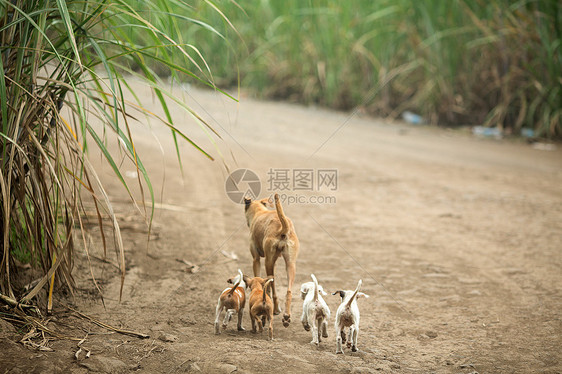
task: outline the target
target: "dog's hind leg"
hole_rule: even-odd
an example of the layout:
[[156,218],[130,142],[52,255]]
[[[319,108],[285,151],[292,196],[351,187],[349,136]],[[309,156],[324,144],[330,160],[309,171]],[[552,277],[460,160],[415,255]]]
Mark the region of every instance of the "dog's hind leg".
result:
[[251,316],[252,332],[254,333],[258,332],[256,330],[256,318],[258,318],[251,315],[250,318]]
[[245,330],[242,326],[242,320],[244,308],[240,308],[239,312],[238,313],[238,319],[237,330],[240,331],[245,331]]
[[358,327],[354,327],[356,328],[353,328],[353,337],[352,335],[353,342],[351,348],[352,352],[357,352],[357,345],[358,331],[359,331]]
[[270,341],[273,340],[273,329],[272,316],[268,316],[267,319],[269,323],[268,328],[268,338]]
[[328,338],[328,331],[327,333],[328,324],[327,319],[324,319],[322,322],[322,337],[327,338]]
[[233,314],[235,313],[235,310],[233,309],[227,309],[226,312],[223,322],[222,327],[224,329],[226,329],[228,322],[230,322],[231,319]]
[[258,332],[262,333],[263,331],[263,323],[261,318],[257,318],[256,321],[258,329]]
[[343,354],[342,345],[342,336],[344,336],[345,335],[343,329],[339,328],[337,328],[336,331],[336,354]]
[[314,315],[309,315],[309,319],[312,325],[312,339],[311,344],[315,344],[318,345],[319,343],[319,338],[320,334],[319,331],[319,327],[317,317],[316,319]]
[[310,326],[308,322],[306,309],[306,305],[303,305],[303,312],[301,317],[301,321],[305,330],[308,331],[310,331]]
[[[276,252],[272,257],[266,258],[265,262],[266,274],[268,276],[274,277],[274,271],[275,263],[279,256]],[[277,286],[274,280],[271,287],[272,294],[272,298],[274,305],[274,314],[277,315],[281,313],[281,309],[280,309],[276,290]]]
[[322,318],[318,318],[317,321],[316,326],[317,324],[317,332],[316,336],[318,344],[321,342],[321,338],[323,325],[323,320]]
[[250,245],[250,251],[253,257],[253,272],[255,277],[257,276],[259,277],[261,273],[260,264],[261,266],[260,255],[255,247],[255,246],[252,242]]
[[353,332],[354,327],[352,324],[348,331],[347,342],[347,348],[350,348],[352,344]]
[[285,306],[285,311],[283,317],[283,323],[284,327],[288,327],[291,321],[291,312],[292,292],[292,288],[294,281],[296,273],[296,268],[295,263],[291,260],[289,255],[283,255],[286,263],[286,267],[288,282],[288,286],[286,295]]

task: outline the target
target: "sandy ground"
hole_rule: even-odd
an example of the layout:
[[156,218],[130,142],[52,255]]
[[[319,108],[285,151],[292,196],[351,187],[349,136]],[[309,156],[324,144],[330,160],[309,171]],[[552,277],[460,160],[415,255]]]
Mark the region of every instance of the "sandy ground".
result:
[[[157,202],[151,244],[146,246],[147,229],[122,187],[95,153],[91,153],[121,223],[128,270],[121,303],[113,246],[108,253],[109,264],[98,260],[103,256],[100,237],[92,220],[90,248],[93,270],[105,294],[105,308],[95,294],[82,244],[77,244],[77,294],[64,301],[104,323],[150,335],[147,340],[110,332],[76,317],[57,302],[51,326],[59,331],[83,339],[77,360],[78,342],[66,340],[49,342],[52,352],[32,350],[12,341],[15,336],[4,328],[0,346],[0,373],[119,372],[173,373],[192,372],[229,373],[375,373],[379,372],[464,373],[562,373],[562,150],[544,151],[518,141],[478,139],[465,132],[394,124],[344,113],[243,98],[238,105],[216,93],[189,89],[184,97],[223,137],[214,144],[193,121],[179,110],[172,112],[180,128],[218,159],[211,163],[186,143],[180,146],[184,172],[180,173],[170,133],[153,122],[151,127],[135,126],[134,140],[152,177]],[[301,243],[293,301],[292,324],[284,329],[279,315],[275,317],[273,342],[264,334],[251,334],[249,315],[244,315],[245,332],[236,332],[234,320],[220,336],[212,334],[216,300],[238,268],[251,275],[251,259],[242,205],[231,202],[225,192],[226,169],[249,168],[261,177],[261,196],[269,195],[282,170],[313,170],[337,170],[337,189],[314,185],[312,191],[297,190],[291,185],[283,194],[301,199],[300,203],[285,202],[285,213],[293,220]],[[332,311],[328,338],[316,346],[310,344],[311,336],[300,323],[302,303],[298,291],[301,283],[309,281],[312,272],[328,292],[354,288],[360,278],[369,299],[360,299],[361,321],[357,353],[335,354],[334,317],[340,298],[330,295],[325,297]],[[286,280],[284,262],[279,260],[276,271],[281,296],[285,294]],[[146,87],[133,83],[149,109],[158,107]],[[134,170],[126,160],[121,164],[128,183],[135,185]],[[194,274],[180,259],[200,266]],[[144,199],[133,186],[136,199]]]

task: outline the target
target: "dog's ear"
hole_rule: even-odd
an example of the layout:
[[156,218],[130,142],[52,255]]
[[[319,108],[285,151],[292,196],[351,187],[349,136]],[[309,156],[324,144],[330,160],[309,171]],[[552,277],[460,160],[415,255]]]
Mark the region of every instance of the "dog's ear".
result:
[[[244,200],[245,209],[244,207],[245,211],[246,212],[247,212],[251,205],[252,201],[250,198],[244,197],[243,202]],[[249,223],[248,221],[248,225],[249,227]]]
[[246,286],[246,287],[250,287],[250,286],[252,279],[245,275],[243,275],[243,281],[245,282]]
[[318,291],[321,295],[326,296],[327,294],[324,290],[322,286],[320,285],[318,285]]
[[345,297],[345,291],[339,290],[337,291],[336,291],[331,295],[334,295],[339,294],[339,295],[342,299],[342,301]]
[[358,292],[356,297],[359,298],[363,297],[368,298],[369,298],[369,295],[366,294],[362,292]]
[[309,292],[310,288],[308,283],[303,283],[301,286],[301,297],[303,300],[305,299],[308,292]]

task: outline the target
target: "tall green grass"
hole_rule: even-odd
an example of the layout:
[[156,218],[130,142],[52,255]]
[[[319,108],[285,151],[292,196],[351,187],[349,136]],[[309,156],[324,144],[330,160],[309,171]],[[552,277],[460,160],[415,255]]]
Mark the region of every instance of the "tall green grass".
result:
[[[191,25],[223,38],[212,26],[198,20],[193,8],[181,1],[159,0],[140,2],[132,0],[0,0],[0,211],[0,290],[2,295],[28,303],[49,283],[65,284],[72,291],[73,284],[72,267],[75,242],[88,253],[82,213],[84,199],[91,199],[97,213],[105,246],[101,216],[109,215],[116,246],[117,256],[123,282],[125,274],[124,250],[118,223],[106,192],[88,158],[88,149],[97,148],[133,200],[133,195],[120,170],[119,161],[106,144],[113,139],[122,145],[121,150],[138,172],[142,205],[146,196],[153,199],[152,185],[135,146],[130,121],[152,115],[140,105],[131,105],[123,98],[128,90],[136,97],[124,78],[124,74],[136,76],[151,87],[165,114],[165,118],[156,117],[175,139],[179,157],[178,141],[187,141],[201,151],[202,156],[213,158],[173,125],[169,105],[178,105],[192,115],[194,126],[209,127],[194,111],[173,95],[160,78],[160,74],[184,76],[215,88],[206,62],[194,41],[182,41],[179,31]],[[14,286],[15,260],[28,261],[43,271],[38,285],[27,292]],[[100,129],[91,125],[91,118],[99,119],[103,125]],[[145,208],[147,223],[151,224],[151,210]]]
[[535,129],[538,136],[559,138],[562,134],[561,114],[562,110],[562,4],[556,0],[483,1],[479,0],[423,1],[404,0],[304,1],[247,0],[243,2],[222,1],[217,4],[235,27],[236,33],[207,1],[195,2],[194,7],[208,23],[223,26],[216,29],[228,37],[224,40],[193,26],[181,32],[185,39],[202,41],[202,55],[213,56],[208,62],[215,78],[223,85],[235,85],[239,76],[242,85],[265,97],[280,98],[307,104],[313,103],[340,109],[358,108],[373,114],[396,117],[406,110],[412,110],[422,115],[432,123],[445,125],[484,124],[515,132],[524,127]]

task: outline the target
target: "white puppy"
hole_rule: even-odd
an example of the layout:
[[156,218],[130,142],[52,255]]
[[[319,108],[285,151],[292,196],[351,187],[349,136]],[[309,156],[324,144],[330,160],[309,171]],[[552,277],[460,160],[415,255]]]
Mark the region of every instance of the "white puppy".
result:
[[315,276],[311,274],[313,281],[301,284],[301,296],[304,300],[303,305],[303,313],[301,319],[302,324],[306,331],[310,331],[310,323],[312,326],[312,339],[311,343],[318,345],[321,340],[321,336],[327,339],[328,335],[327,330],[327,325],[330,315],[330,311],[328,306],[320,294],[327,295],[323,288],[319,285]]
[[246,285],[242,271],[238,268],[238,275],[227,280],[228,283],[233,283],[234,285],[225,289],[221,294],[218,300],[216,310],[216,316],[214,326],[215,330],[215,334],[220,334],[219,323],[220,314],[223,309],[227,309],[222,326],[224,330],[234,314],[238,313],[238,322],[237,327],[238,331],[242,331],[246,330],[242,326],[242,320],[246,299],[245,291]]
[[338,293],[343,300],[337,310],[335,324],[337,348],[336,349],[336,354],[342,354],[342,341],[344,344],[346,340],[344,328],[349,327],[347,345],[353,352],[357,352],[357,337],[359,329],[360,315],[356,300],[360,297],[364,297],[368,298],[369,296],[359,291],[362,284],[362,280],[359,280],[357,287],[354,292],[350,290],[342,291],[337,291],[332,294],[334,295]]

